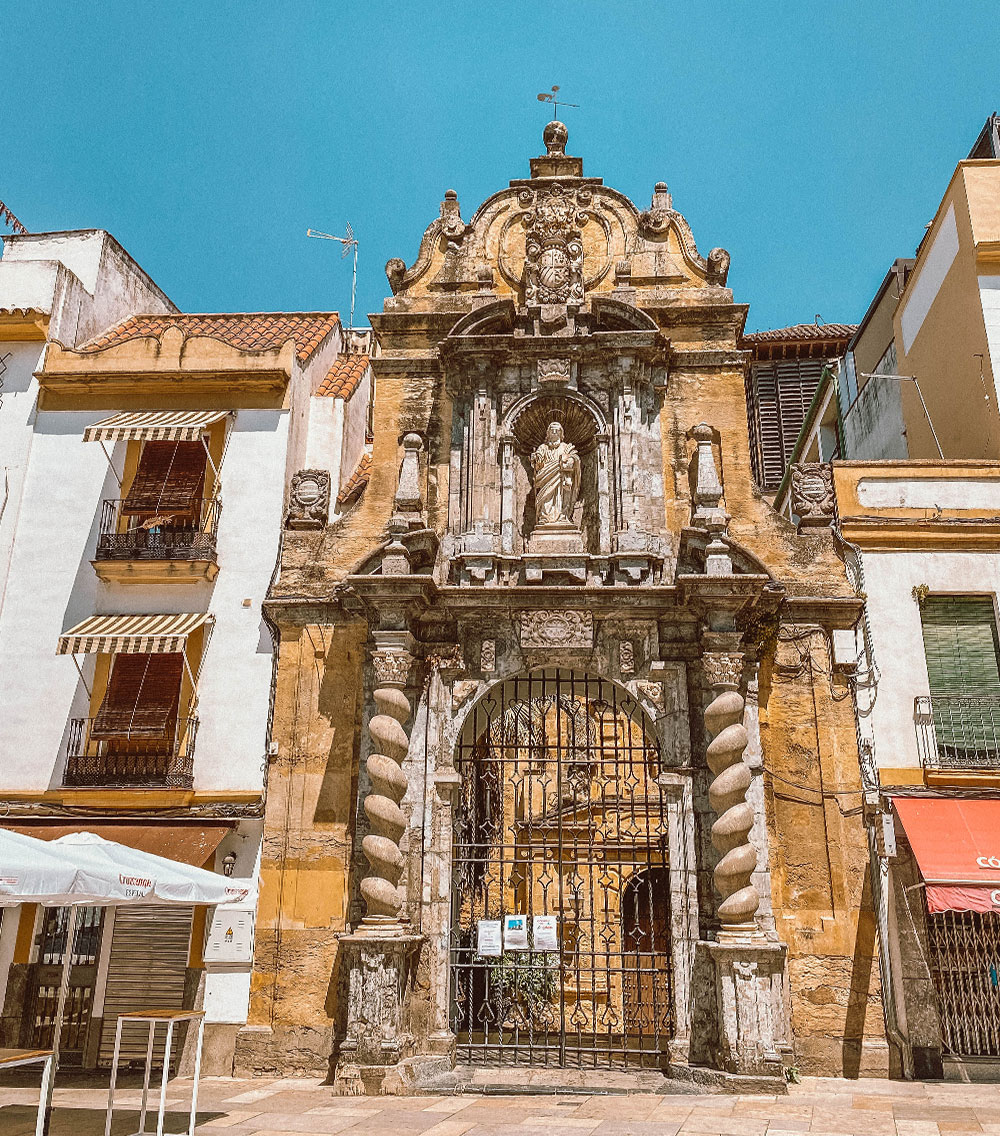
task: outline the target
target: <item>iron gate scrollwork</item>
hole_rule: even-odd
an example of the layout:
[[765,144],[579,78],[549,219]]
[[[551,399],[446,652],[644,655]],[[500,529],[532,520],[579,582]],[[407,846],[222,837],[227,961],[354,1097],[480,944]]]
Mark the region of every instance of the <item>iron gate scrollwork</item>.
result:
[[[660,754],[634,698],[616,686],[593,676],[553,669],[506,681],[478,701],[464,724],[455,759],[462,787],[455,817],[452,941],[452,1027],[458,1039],[458,1060],[471,1063],[557,1065],[583,1067],[657,1066],[662,1063],[673,1025],[670,975],[668,830],[666,808],[656,781]],[[502,920],[510,914],[527,916],[530,948],[484,957],[476,953],[479,920]],[[556,916],[558,950],[536,949],[530,929],[538,915]]]

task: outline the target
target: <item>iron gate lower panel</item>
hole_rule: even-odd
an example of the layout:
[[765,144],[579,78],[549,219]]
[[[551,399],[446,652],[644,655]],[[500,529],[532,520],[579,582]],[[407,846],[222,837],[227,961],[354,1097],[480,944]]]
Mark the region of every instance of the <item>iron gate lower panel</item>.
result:
[[[458,1040],[459,1060],[468,1063],[562,1065],[585,1067],[658,1066],[672,1032],[667,814],[656,780],[660,756],[635,699],[609,682],[568,671],[550,670],[505,682],[476,704],[464,726],[455,760],[463,784],[455,819],[451,1024]],[[558,950],[505,950],[500,958],[477,954],[478,921],[500,920],[511,915],[557,917]]]

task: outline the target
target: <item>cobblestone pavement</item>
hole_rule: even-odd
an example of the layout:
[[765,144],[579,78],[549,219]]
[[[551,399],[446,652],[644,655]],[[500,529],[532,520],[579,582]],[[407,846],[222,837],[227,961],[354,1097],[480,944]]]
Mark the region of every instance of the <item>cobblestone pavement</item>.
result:
[[[316,1079],[248,1080],[209,1078],[202,1081],[198,1132],[207,1136],[285,1136],[346,1133],[380,1136],[572,1136],[674,1136],[691,1133],[700,1136],[794,1136],[799,1133],[863,1136],[938,1136],[967,1132],[1000,1134],[1000,1085],[927,1084],[806,1078],[786,1096],[668,1095],[641,1093],[626,1095],[572,1094],[537,1096],[336,1097]],[[102,1136],[106,1088],[66,1085],[56,1090],[51,1136]],[[0,1135],[33,1136],[37,1090],[0,1087]],[[185,1132],[190,1081],[179,1077],[168,1084],[168,1133]],[[122,1111],[116,1111],[115,1136],[136,1132],[139,1092],[131,1086],[121,1094]],[[147,1119],[147,1131],[155,1131],[155,1115]]]

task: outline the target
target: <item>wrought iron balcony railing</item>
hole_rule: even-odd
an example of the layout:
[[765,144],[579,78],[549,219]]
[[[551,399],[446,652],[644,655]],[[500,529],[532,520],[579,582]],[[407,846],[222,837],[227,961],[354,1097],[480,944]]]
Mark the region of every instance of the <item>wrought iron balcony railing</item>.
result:
[[924,768],[942,770],[1000,769],[1000,695],[948,696],[917,696],[914,703],[914,718],[921,763]]
[[67,786],[134,787],[160,788],[164,787],[191,788],[193,783],[193,760],[198,721],[197,717],[178,718],[166,737],[158,738],[136,732],[113,737],[94,738],[94,719],[73,719],[70,724],[66,765],[63,782]]
[[147,559],[214,560],[216,556],[216,537],[221,501],[214,498],[197,501],[191,513],[138,516],[122,514],[122,499],[106,499],[103,504],[96,556],[97,560],[140,560]]

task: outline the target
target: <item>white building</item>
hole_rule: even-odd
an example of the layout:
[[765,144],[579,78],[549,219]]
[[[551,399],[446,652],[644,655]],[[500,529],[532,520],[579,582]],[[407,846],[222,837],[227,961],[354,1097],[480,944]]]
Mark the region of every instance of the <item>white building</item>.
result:
[[[322,526],[340,486],[343,442],[367,416],[360,400],[317,393],[341,368],[342,330],[336,313],[181,315],[106,233],[83,233],[9,238],[0,271],[0,353],[7,353],[0,432],[8,496],[0,524],[0,659],[4,712],[0,719],[0,804],[6,825],[43,838],[81,829],[215,870],[253,877],[259,863],[275,644],[260,607],[277,564],[283,525]],[[117,1013],[136,1008],[202,1005],[206,1012],[206,1072],[229,1071],[237,1032],[246,1021],[252,956],[252,912],[232,941],[206,927],[205,910],[125,909],[90,912],[77,944],[64,1053],[89,1067],[109,1060]],[[0,1046],[45,1043],[54,964],[61,953],[60,915],[27,908],[8,912],[0,929]]]

